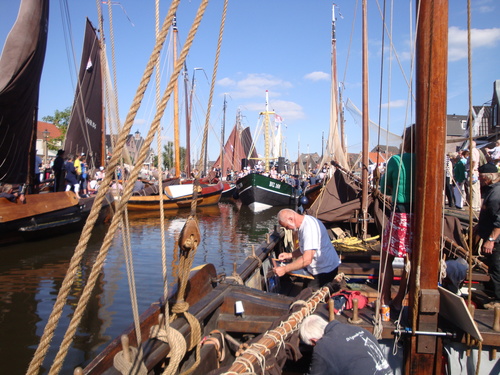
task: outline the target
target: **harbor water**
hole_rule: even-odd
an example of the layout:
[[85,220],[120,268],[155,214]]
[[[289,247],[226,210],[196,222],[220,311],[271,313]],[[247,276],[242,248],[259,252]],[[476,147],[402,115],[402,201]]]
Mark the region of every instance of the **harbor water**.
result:
[[[71,233],[49,239],[0,248],[1,259],[0,268],[0,360],[2,364],[1,373],[14,375],[25,373],[45,327],[79,238],[79,233]],[[106,344],[130,325],[133,320],[121,229],[116,234],[95,290],[61,372],[70,375],[76,366],[84,366],[104,348]],[[252,245],[259,245],[277,223],[276,216],[280,208],[272,208],[255,214],[245,206],[239,206],[232,202],[222,202],[215,206],[198,208],[197,215],[202,238],[192,266],[213,262],[218,273],[232,274],[234,263],[240,264],[252,251]],[[161,236],[160,219],[156,216],[142,217],[130,216],[130,239],[132,250],[139,311],[142,312],[162,296]],[[69,296],[41,373],[47,373],[75,309],[108,227],[104,224],[95,228],[87,250],[77,272],[76,280]],[[187,209],[166,213],[165,234],[168,268],[170,273],[176,239],[191,211]],[[169,273],[169,281],[173,279]]]

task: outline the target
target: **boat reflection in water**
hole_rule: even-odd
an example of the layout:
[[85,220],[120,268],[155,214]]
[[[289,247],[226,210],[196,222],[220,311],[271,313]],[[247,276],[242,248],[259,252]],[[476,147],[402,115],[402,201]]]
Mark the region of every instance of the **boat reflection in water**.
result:
[[[2,335],[0,342],[0,359],[3,364],[3,372],[10,374],[24,374],[32,357],[53,306],[79,238],[78,234],[74,233],[32,243],[5,247],[1,249],[2,259],[0,266],[0,331]],[[77,332],[77,336],[64,363],[61,373],[72,373],[74,366],[83,366],[100,352],[108,341],[117,336],[129,325],[132,318],[126,268],[124,263],[122,232],[119,231],[113,241],[103,271],[87,309],[87,314]],[[252,252],[252,246],[261,243],[272,226],[277,223],[276,215],[280,208],[274,208],[255,214],[245,206],[225,202],[212,206],[197,208],[201,239],[194,261],[193,266],[212,262],[218,271],[231,275],[235,261],[238,265]],[[161,230],[158,215],[136,215],[129,214],[132,247],[139,308],[142,312],[162,295],[162,267],[159,262],[161,251]],[[81,281],[71,292],[68,303],[64,310],[59,327],[67,327],[83,287],[83,282],[87,277],[99,251],[99,246],[107,230],[107,226],[98,226],[95,231],[76,276]],[[190,214],[190,209],[184,209],[165,213],[165,234],[169,281],[173,281],[170,272],[175,239]],[[62,329],[57,329],[45,363],[52,362],[63,335]]]

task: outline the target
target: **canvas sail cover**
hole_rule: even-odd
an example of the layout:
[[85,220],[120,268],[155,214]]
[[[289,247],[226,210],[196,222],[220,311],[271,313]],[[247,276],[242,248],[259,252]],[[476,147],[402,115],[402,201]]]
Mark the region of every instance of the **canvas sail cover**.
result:
[[[235,171],[238,171],[242,169],[242,159],[247,159],[247,166],[254,168],[255,160],[258,156],[255,148],[250,152],[253,143],[251,133],[249,127],[242,128],[238,121],[232,130],[224,147],[224,156],[223,165],[224,171],[220,171],[224,174],[228,168]],[[220,154],[213,167],[221,167],[221,160]]]
[[67,155],[70,154],[79,155],[84,152],[87,157],[87,163],[90,168],[100,167],[103,159],[103,111],[102,76],[101,72],[100,47],[96,32],[90,21],[87,18],[85,33],[80,69],[73,107],[64,146]]
[[0,181],[12,183],[26,183],[29,179],[29,175],[34,173],[37,114],[39,95],[39,87],[45,55],[48,30],[49,0],[22,0],[17,19],[5,42],[0,61],[0,134]]
[[[328,182],[319,196],[307,211],[307,214],[311,215],[324,222],[340,222],[351,219],[355,216],[355,212],[361,210],[361,187],[356,184],[347,177],[340,169],[336,169],[333,176]],[[370,201],[371,204],[371,196]]]

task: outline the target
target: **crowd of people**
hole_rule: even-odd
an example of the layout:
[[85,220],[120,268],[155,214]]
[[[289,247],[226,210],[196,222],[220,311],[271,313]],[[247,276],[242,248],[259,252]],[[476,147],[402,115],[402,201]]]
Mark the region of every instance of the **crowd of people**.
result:
[[482,150],[478,149],[475,142],[473,140],[471,150],[467,149],[458,152],[448,153],[445,157],[445,163],[446,179],[445,184],[446,202],[450,208],[462,209],[471,202],[471,207],[475,212],[479,212],[481,208],[481,196],[484,195],[481,191],[482,189],[479,178],[480,174],[479,167],[487,163],[499,168],[500,166],[500,139],[494,148],[490,149],[486,147]]
[[258,162],[254,167],[247,166],[238,171],[228,168],[227,167],[225,175],[222,174],[220,168],[214,168],[213,171],[218,179],[224,179],[228,182],[233,182],[251,173],[256,173],[276,179],[288,184],[295,188],[300,195],[306,188],[308,186],[323,182],[327,178],[331,176],[331,172],[332,170],[326,162],[322,167],[319,163],[314,168],[310,168],[307,173],[297,174],[293,174],[285,169],[279,170],[276,165],[272,166],[267,172],[262,163]]
[[99,167],[92,177],[90,172],[86,154],[82,153],[77,156],[70,154],[66,155],[65,150],[59,150],[55,159],[52,164],[51,168],[53,173],[53,192],[68,191],[72,191],[76,194],[82,197],[87,197],[97,191],[99,184],[103,179],[105,174],[103,165]]

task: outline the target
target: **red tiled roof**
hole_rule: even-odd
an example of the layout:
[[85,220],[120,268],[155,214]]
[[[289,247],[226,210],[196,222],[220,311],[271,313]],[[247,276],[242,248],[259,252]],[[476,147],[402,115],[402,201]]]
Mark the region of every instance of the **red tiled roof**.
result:
[[38,121],[37,126],[37,139],[44,139],[43,131],[47,130],[49,132],[48,139],[59,138],[62,134],[61,130],[56,126],[53,124],[41,121]]
[[[371,163],[377,163],[377,159],[378,161],[378,163],[383,163],[387,161],[387,159],[392,155],[388,155],[384,153],[370,152],[369,155],[369,159]],[[377,157],[378,154],[378,159]]]

